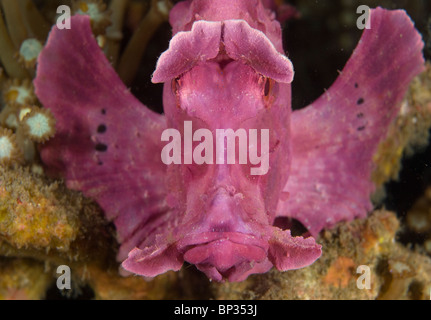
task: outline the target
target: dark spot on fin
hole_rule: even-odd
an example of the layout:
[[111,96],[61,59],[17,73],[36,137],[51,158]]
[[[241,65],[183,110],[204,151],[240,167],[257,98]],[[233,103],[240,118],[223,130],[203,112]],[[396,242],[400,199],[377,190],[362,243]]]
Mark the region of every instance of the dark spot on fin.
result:
[[101,112],[103,115],[106,115],[106,109],[102,109]]
[[364,98],[361,98],[357,101],[357,105],[361,105],[365,102]]
[[359,86],[358,83],[355,83],[354,86],[356,88],[360,87]]
[[366,127],[364,126],[362,126],[356,129],[359,131],[361,131],[365,130]]
[[106,132],[107,128],[106,125],[102,124],[98,126],[97,132],[101,134]]
[[357,119],[358,117],[359,119],[364,117],[364,114],[362,113],[358,113],[357,115]]
[[106,152],[108,148],[108,146],[104,144],[100,143],[98,143],[97,145],[96,143],[95,150],[101,152]]

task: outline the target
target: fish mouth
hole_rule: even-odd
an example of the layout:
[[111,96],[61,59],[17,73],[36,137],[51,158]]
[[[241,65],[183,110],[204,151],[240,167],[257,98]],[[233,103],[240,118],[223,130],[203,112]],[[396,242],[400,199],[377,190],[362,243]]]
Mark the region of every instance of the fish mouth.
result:
[[268,271],[272,266],[267,257],[268,253],[268,242],[251,235],[235,232],[230,232],[217,231],[213,232],[207,232],[187,237],[178,242],[178,249],[183,253],[183,257],[185,261],[195,265],[198,269],[206,274],[210,280],[223,281],[227,280],[231,282],[242,281],[250,274],[264,272]]
[[195,265],[197,269],[205,273],[210,280],[221,282],[239,282],[244,280],[251,274],[268,272],[274,266],[281,271],[300,268],[308,265],[315,261],[321,254],[321,247],[315,243],[313,238],[292,237],[289,230],[284,231],[271,225],[260,222],[256,219],[251,219],[239,202],[235,201],[236,190],[221,184],[215,188],[208,201],[208,206],[205,211],[205,219],[191,219],[174,228],[162,228],[144,243],[132,250],[122,265],[126,270],[149,277],[153,277],[168,270],[179,270],[184,262]]
[[270,226],[266,227],[262,226],[255,234],[248,234],[239,232],[219,231],[212,232],[192,233],[168,244],[166,241],[159,242],[163,237],[155,238],[155,243],[149,246],[133,249],[126,260],[122,262],[122,267],[128,271],[148,277],[152,277],[170,270],[179,270],[185,261],[195,265],[197,269],[205,273],[209,279],[221,282],[227,281],[232,282],[239,282],[244,280],[251,274],[268,272],[274,266],[281,271],[301,268],[311,264],[321,256],[321,246],[315,243],[313,238],[292,237],[290,231],[286,231]]

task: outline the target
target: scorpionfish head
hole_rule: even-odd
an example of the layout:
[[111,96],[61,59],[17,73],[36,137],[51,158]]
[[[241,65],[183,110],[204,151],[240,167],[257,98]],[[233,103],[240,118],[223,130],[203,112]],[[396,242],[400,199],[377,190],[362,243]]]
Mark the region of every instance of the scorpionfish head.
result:
[[[274,265],[281,270],[298,268],[311,263],[320,256],[320,248],[312,238],[292,237],[289,231],[283,231],[273,225],[276,207],[289,173],[290,143],[290,84],[293,79],[293,63],[280,51],[281,38],[275,37],[281,34],[280,26],[258,0],[255,6],[250,5],[253,1],[236,2],[233,7],[230,1],[195,1],[179,3],[170,16],[182,16],[182,25],[174,24],[174,36],[167,51],[159,58],[152,82],[164,82],[164,107],[169,129],[164,140],[168,142],[164,150],[168,166],[166,183],[169,189],[168,204],[179,213],[175,225],[167,232],[173,243],[169,249],[169,256],[194,264],[210,278],[219,281],[241,281],[252,273],[266,272]],[[210,10],[217,3],[217,10]],[[219,20],[227,15],[230,19]]]

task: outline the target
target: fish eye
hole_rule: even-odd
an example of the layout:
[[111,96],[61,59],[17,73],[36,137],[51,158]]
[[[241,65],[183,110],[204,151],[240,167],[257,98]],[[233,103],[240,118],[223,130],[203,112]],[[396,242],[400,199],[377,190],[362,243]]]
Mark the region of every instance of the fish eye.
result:
[[179,89],[179,85],[178,80],[180,79],[177,77],[178,78],[174,78],[171,83],[171,88],[175,95],[178,94]]
[[274,79],[269,78],[265,78],[264,82],[263,91],[263,99],[267,108],[269,108],[275,98],[276,91],[275,89],[277,84]]
[[179,93],[180,85],[179,80],[180,78],[178,77],[176,78],[174,78],[171,82],[171,89],[174,95],[175,95],[176,101],[176,105],[179,110],[181,108],[180,103]]
[[273,80],[269,78],[267,78],[265,79],[264,92],[264,97],[267,98],[268,98],[271,92],[271,91],[273,84]]

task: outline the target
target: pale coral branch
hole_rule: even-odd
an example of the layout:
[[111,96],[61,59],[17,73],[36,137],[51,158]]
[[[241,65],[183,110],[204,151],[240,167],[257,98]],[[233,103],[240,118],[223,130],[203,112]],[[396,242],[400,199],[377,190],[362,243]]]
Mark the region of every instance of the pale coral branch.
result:
[[7,31],[6,26],[4,22],[2,12],[0,8],[0,59],[7,74],[12,78],[24,79],[28,77],[28,75],[24,68],[20,65],[18,61],[14,58],[16,51],[15,47]]
[[7,29],[11,37],[11,39],[15,47],[16,51],[18,51],[20,46],[23,41],[30,37],[25,27],[24,19],[21,10],[20,12],[20,7],[18,1],[2,0],[1,3],[4,11]]
[[153,0],[149,11],[132,37],[125,50],[121,58],[118,69],[118,73],[125,84],[130,85],[134,78],[138,69],[142,57],[149,41],[155,32],[163,22],[167,21],[169,13],[159,9],[161,4],[167,4],[168,2]]
[[105,50],[106,55],[113,65],[115,68],[118,61],[121,42],[123,35],[122,30],[124,21],[124,17],[126,9],[129,3],[129,0],[112,0],[109,8],[112,13],[112,25],[107,28],[106,35],[107,40]]
[[38,39],[43,42],[45,41],[51,28],[48,22],[41,14],[35,5],[32,0],[18,0],[18,2],[25,26],[30,36]]

